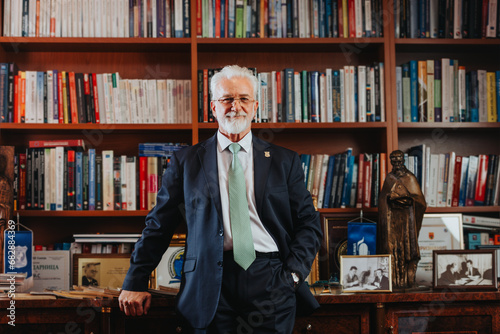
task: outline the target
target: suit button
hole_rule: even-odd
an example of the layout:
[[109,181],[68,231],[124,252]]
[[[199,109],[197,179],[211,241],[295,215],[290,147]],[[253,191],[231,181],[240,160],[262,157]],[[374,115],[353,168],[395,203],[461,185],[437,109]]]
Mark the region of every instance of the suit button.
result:
[[221,267],[223,267],[223,261],[218,261],[217,264]]
[[219,235],[222,236],[224,235],[222,228],[220,231],[219,229]]

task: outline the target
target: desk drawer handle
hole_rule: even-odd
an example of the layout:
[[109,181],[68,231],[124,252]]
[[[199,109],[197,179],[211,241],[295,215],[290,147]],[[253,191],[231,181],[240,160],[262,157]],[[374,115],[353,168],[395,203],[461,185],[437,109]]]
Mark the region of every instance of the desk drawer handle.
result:
[[313,325],[309,324],[306,326],[306,330],[308,331],[312,331],[312,326]]

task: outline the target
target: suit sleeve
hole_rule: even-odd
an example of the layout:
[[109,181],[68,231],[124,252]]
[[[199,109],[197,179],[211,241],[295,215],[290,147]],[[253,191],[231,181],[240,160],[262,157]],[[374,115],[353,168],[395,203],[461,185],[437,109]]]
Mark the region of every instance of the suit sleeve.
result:
[[320,246],[320,241],[322,237],[322,233],[319,212],[315,210],[310,192],[305,187],[303,170],[301,166],[298,154],[294,153],[288,181],[288,187],[293,223],[293,228],[291,236],[290,253],[285,261],[288,268],[292,271],[300,273],[302,280],[309,274],[312,265]]
[[143,231],[141,237],[135,245],[134,250],[131,256],[130,267],[125,278],[122,289],[132,291],[147,291],[148,287],[148,282],[151,272],[155,269],[169,245],[174,231],[183,219],[182,211],[183,193],[181,173],[178,160],[175,153],[174,154],[162,180],[162,186],[158,194],[156,206],[150,212],[146,218],[146,226]]

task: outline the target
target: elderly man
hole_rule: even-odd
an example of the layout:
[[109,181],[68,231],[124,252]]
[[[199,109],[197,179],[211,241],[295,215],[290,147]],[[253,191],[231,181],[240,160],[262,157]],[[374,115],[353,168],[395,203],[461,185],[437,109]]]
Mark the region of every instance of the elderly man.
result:
[[308,274],[319,247],[322,233],[318,214],[315,210],[310,194],[305,188],[300,160],[295,152],[260,140],[251,133],[251,123],[259,106],[256,97],[259,83],[250,70],[234,65],[228,66],[213,76],[211,83],[211,108],[219,126],[217,133],[209,139],[175,153],[163,179],[156,206],[146,217],[146,227],[132,254],[130,267],[119,300],[120,306],[127,315],[140,315],[148,311],[151,297],[147,290],[148,276],[159,262],[176,228],[185,218],[187,227],[185,258],[177,309],[197,333],[260,332],[292,333],[297,304],[308,313],[319,306],[303,282]]

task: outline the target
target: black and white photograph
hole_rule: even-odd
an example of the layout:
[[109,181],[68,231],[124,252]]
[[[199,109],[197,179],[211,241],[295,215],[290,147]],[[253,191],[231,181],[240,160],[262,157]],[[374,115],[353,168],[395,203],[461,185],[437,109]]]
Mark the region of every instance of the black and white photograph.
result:
[[461,289],[496,289],[497,283],[495,250],[491,249],[486,249],[482,250],[452,250],[444,251],[436,250],[433,254],[434,262],[434,270],[433,274],[434,280],[434,288],[439,289],[443,288],[458,287]]
[[344,292],[392,292],[391,269],[391,255],[375,255],[357,256],[341,255],[341,282]]

